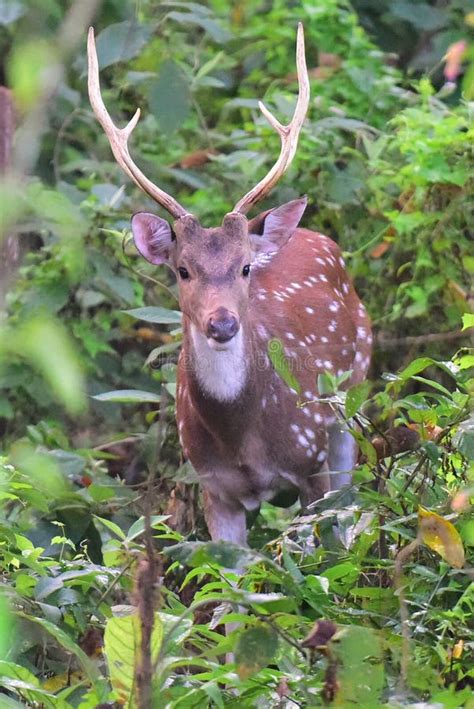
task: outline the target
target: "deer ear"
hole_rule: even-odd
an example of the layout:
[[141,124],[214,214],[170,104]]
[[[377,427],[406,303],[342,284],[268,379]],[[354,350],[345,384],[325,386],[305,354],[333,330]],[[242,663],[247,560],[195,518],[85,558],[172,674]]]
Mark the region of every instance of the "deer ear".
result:
[[137,248],[144,258],[156,265],[169,262],[173,241],[173,234],[169,223],[165,220],[150,213],[140,212],[133,216],[131,221],[133,238]]
[[283,205],[268,212],[265,216],[263,223],[263,228],[260,235],[256,234],[251,234],[253,245],[256,251],[275,251],[281,248],[293,234],[299,223],[306,207],[308,198],[304,196],[296,200],[293,200]]

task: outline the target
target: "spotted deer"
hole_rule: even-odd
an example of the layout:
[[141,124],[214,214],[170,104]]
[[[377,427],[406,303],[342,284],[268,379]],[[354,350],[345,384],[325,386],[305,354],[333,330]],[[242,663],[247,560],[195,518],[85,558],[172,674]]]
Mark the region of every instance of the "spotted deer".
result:
[[[350,281],[338,245],[325,235],[298,226],[308,201],[303,196],[248,220],[245,213],[269,192],[292,162],[309,101],[309,83],[305,60],[303,27],[299,24],[296,55],[299,95],[290,125],[281,125],[262,103],[259,108],[281,139],[281,153],[269,173],[237,203],[218,228],[206,228],[172,197],[160,189],[141,172],[129,154],[128,139],[139,119],[140,108],[124,129],[116,128],[102,100],[93,30],[88,31],[89,101],[106,134],[115,158],[126,174],[148,195],[172,215],[174,224],[150,213],[139,212],[132,217],[132,230],[137,250],[154,265],[168,264],[176,275],[183,321],[183,344],[178,363],[177,392],[177,422],[183,451],[198,473],[204,492],[204,512],[212,539],[246,544],[246,511],[258,509],[262,501],[271,500],[286,489],[297,491],[304,506],[349,481],[357,453],[353,438],[336,419],[330,404],[317,395],[317,375],[326,371],[339,375],[351,369],[349,384],[360,382],[366,376],[371,352],[371,334],[368,316]],[[268,343],[273,337],[281,341],[290,367],[303,388],[301,398],[280,379],[268,356]]]

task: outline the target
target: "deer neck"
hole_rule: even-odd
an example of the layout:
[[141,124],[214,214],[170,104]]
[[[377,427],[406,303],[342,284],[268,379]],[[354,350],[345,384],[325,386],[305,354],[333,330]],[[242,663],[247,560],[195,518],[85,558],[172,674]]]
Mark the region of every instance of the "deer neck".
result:
[[185,325],[184,342],[184,348],[187,355],[187,364],[191,375],[196,381],[205,396],[223,404],[235,403],[243,395],[249,381],[252,358],[250,340],[246,336],[246,323],[243,323],[238,333],[225,347],[212,343],[191,323]]

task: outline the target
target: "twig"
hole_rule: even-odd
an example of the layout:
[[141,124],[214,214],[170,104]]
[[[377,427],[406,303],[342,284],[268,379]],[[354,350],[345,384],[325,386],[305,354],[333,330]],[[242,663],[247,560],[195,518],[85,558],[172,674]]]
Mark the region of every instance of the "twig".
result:
[[137,275],[141,278],[145,278],[167,292],[179,305],[179,299],[169,286],[162,282],[137,269],[135,269],[130,260],[129,256],[126,252],[126,246],[128,242],[127,235],[125,234],[122,240],[122,253],[126,263],[125,264],[128,269],[136,275]]
[[403,583],[403,565],[419,546],[422,540],[417,536],[414,540],[400,550],[395,558],[394,577],[394,585],[399,597],[402,640],[401,672],[400,677],[401,689],[405,688],[408,674],[408,670],[410,655],[410,642],[409,617],[404,588]]
[[138,612],[140,620],[140,633],[141,637],[139,659],[136,670],[137,706],[141,709],[152,709],[152,688],[153,668],[151,655],[155,608],[155,587],[157,575],[157,565],[153,549],[149,547],[148,540],[147,517],[149,523],[149,514],[145,519],[145,537],[146,557],[139,562],[136,579],[136,588],[138,604]]
[[472,337],[474,334],[474,329],[468,329],[463,331],[457,330],[435,333],[429,333],[421,335],[396,338],[386,338],[383,333],[378,333],[375,338],[375,342],[377,347],[382,350],[396,348],[402,346],[420,346],[427,343],[440,342],[446,342],[464,338]]
[[134,443],[138,443],[144,438],[144,434],[137,433],[133,435],[118,439],[109,441],[95,446],[92,449],[96,451],[105,450],[119,444]]
[[109,584],[105,590],[101,595],[95,605],[95,609],[98,609],[102,603],[105,599],[115,587],[128,570],[132,564],[134,560],[129,560],[123,567],[118,575],[114,577],[110,584]]
[[158,425],[156,453],[153,464],[151,465],[146,485],[147,493],[144,500],[144,536],[145,554],[139,563],[136,578],[136,592],[138,611],[140,622],[141,638],[139,658],[136,669],[137,709],[151,709],[153,696],[152,688],[154,671],[154,662],[152,656],[152,639],[157,601],[157,582],[159,577],[160,565],[158,557],[155,553],[151,517],[153,496],[152,492],[165,431],[167,406],[167,392],[163,387],[160,405],[160,413]]

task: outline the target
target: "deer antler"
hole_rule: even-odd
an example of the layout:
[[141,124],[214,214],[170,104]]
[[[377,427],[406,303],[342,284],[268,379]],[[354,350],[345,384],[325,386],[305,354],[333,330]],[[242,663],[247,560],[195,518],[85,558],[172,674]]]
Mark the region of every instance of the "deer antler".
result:
[[138,122],[140,115],[140,107],[124,129],[120,129],[115,126],[106,108],[101,95],[100,89],[98,60],[94,36],[94,29],[90,27],[88,35],[88,87],[90,103],[97,119],[102,126],[109,141],[114,157],[123,170],[136,184],[142,190],[150,197],[167,210],[171,215],[177,219],[189,213],[176,200],[151,182],[141,171],[130,156],[128,146],[128,139]]
[[292,120],[288,125],[284,126],[275,118],[262,102],[259,102],[259,108],[271,126],[279,133],[281,140],[281,148],[279,157],[274,165],[267,175],[238,202],[234,208],[234,212],[246,213],[251,206],[262,199],[274,186],[290,165],[295,155],[300,131],[305,118],[309,103],[310,88],[305,56],[303,23],[298,23],[296,58],[299,93],[297,102]]

